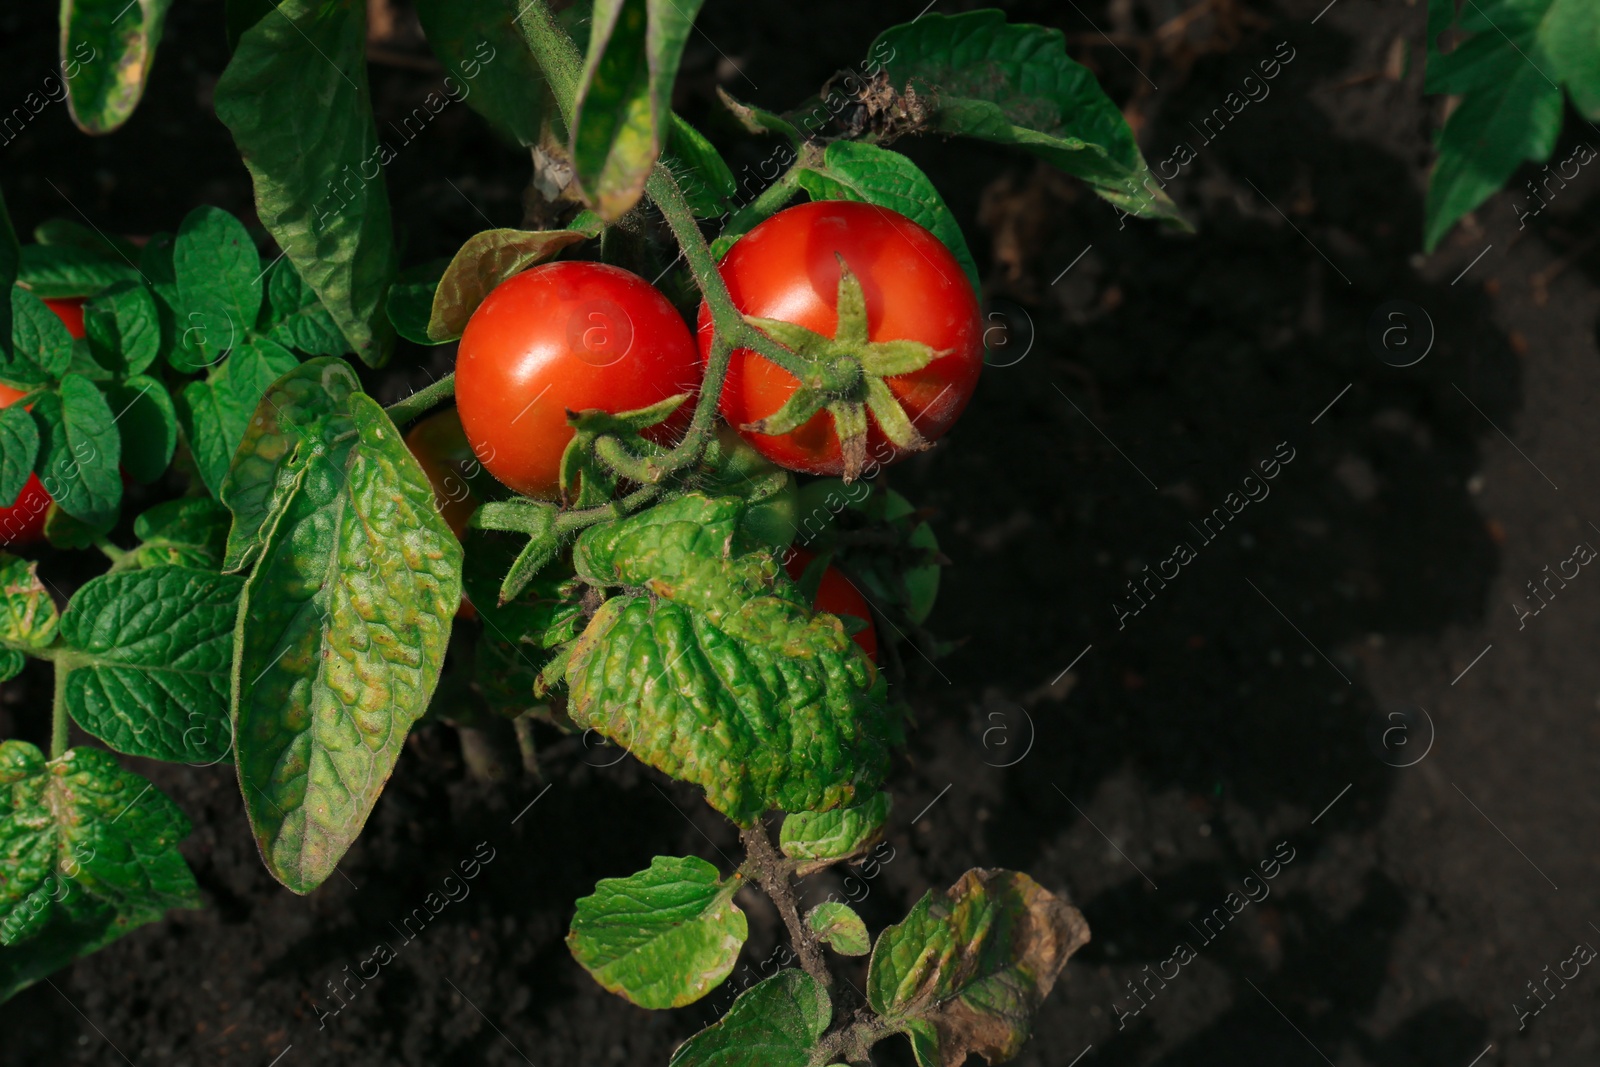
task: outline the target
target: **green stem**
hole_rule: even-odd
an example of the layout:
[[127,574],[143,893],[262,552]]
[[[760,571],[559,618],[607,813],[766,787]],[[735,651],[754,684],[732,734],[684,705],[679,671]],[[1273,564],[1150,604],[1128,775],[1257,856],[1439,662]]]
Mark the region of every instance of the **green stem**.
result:
[[94,545],[112,562],[111,573],[124,570],[133,565],[134,551],[121,549],[106,537],[101,536],[94,538]]
[[558,534],[570,534],[603,521],[622,518],[651,502],[661,493],[657,486],[649,485],[637,490],[621,499],[596,507],[562,513],[556,518],[555,529]]
[[454,371],[430,385],[391,405],[385,409],[397,427],[402,427],[442,401],[455,395]]
[[800,157],[777,180],[754,199],[736,212],[722,231],[721,236],[741,236],[759,223],[777,212],[799,190],[799,175],[818,153],[811,145],[802,146]]
[[52,760],[59,758],[67,751],[69,740],[69,715],[66,697],[69,665],[65,658],[56,658],[54,665],[54,691],[52,707],[52,730],[50,756]]

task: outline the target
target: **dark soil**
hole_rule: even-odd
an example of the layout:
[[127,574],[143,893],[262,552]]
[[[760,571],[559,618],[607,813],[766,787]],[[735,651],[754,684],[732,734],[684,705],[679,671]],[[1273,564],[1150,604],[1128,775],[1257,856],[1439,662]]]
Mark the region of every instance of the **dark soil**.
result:
[[[894,774],[893,860],[849,889],[875,928],[973,865],[1016,867],[1078,903],[1094,931],[1041,1013],[1020,1064],[1344,1065],[1595,1064],[1600,978],[1580,973],[1519,1028],[1529,989],[1600,932],[1600,794],[1593,769],[1600,760],[1600,578],[1581,576],[1519,626],[1524,585],[1600,534],[1592,415],[1600,382],[1596,180],[1587,174],[1525,232],[1503,193],[1430,256],[1419,255],[1423,188],[1440,107],[1420,93],[1425,4],[1351,0],[1211,5],[1238,34],[1202,16],[1179,49],[1139,46],[1176,0],[1007,4],[1011,17],[1060,25],[1134,117],[1152,164],[1186,140],[1196,154],[1170,186],[1200,232],[1187,238],[1132,221],[1026,158],[963,142],[911,146],[967,228],[1004,341],[971,409],[947,443],[884,477],[932,509],[950,567],[932,628],[966,642],[935,667],[915,657],[907,694],[920,724]],[[254,854],[232,772],[137,763],[195,822],[185,848],[210,906],[143,929],[0,1007],[0,1060],[7,1064],[659,1064],[726,1000],[652,1014],[602,992],[562,943],[574,899],[660,853],[701,854],[727,869],[737,838],[690,790],[567,741],[545,753],[546,782],[484,786],[467,775],[455,731],[433,724],[416,731],[366,831],[326,886],[302,899],[276,885]],[[177,3],[145,103],[122,132],[91,141],[54,105],[4,150],[4,189],[20,230],[60,214],[131,234],[166,228],[206,201],[251,217],[249,181],[209,107],[226,56],[220,1]],[[923,3],[759,5],[712,0],[691,49],[683,108],[709,125],[713,85],[774,108],[796,102]],[[527,166],[463,108],[449,111],[387,173],[411,261],[447,253],[471,231],[519,222]],[[493,856],[475,880],[338,1013],[329,992],[476,850]],[[48,75],[54,49],[51,4],[1,14],[0,106],[19,99]],[[1,690],[0,735],[44,738],[49,677],[29,674]],[[1437,334],[1422,362],[1396,369],[1368,343],[1369,321],[1396,299],[1419,352]],[[385,65],[373,68],[380,118],[409,109],[438,75]],[[1270,57],[1284,62],[1269,91],[1219,131],[1204,119]],[[409,351],[373,387],[396,397],[449,354]],[[752,972],[779,941],[775,917],[752,897]],[[1197,529],[1211,510],[1265,490],[1213,535]],[[1172,579],[1143,584],[1183,541],[1195,552]],[[1593,131],[1571,114],[1558,158]]]

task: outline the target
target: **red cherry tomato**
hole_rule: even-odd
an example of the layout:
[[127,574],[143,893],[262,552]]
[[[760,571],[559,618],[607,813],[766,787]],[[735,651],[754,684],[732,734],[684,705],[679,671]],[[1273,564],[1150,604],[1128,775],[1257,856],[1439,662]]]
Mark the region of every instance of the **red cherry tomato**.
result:
[[[824,571],[813,604],[815,610],[839,616],[847,616],[859,619],[866,623],[865,627],[852,635],[855,642],[875,664],[877,660],[878,644],[869,603],[843,573],[830,564]],[[793,546],[784,559],[785,569],[792,579],[798,582],[816,554],[807,549]]]
[[45,299],[44,302],[66,326],[70,335],[76,340],[85,337],[83,306],[84,298],[65,298],[63,299]]
[[406,445],[419,462],[433,489],[436,508],[459,539],[479,502],[472,493],[467,478],[478,464],[455,410],[445,410],[421,420],[405,436]]
[[[983,363],[982,324],[975,292],[956,258],[936,236],[905,216],[870,204],[819,200],[787,208],[745,234],[725,255],[719,266],[736,306],[747,315],[791,322],[828,337],[835,336],[840,254],[862,285],[867,308],[869,341],[914,340],[945,353],[918,371],[884,379],[917,430],[930,442],[942,436],[961,414],[975,388]],[[734,353],[720,403],[722,414],[737,427],[773,414],[800,385],[793,375],[746,348]],[[779,435],[743,434],[768,459],[791,470],[837,476],[845,467],[832,417],[825,409],[791,432]],[[902,456],[873,420],[868,431],[867,460],[886,466]],[[709,359],[712,332],[709,308],[701,304],[697,337],[703,359]]]
[[692,396],[670,420],[646,433],[654,440],[669,444],[687,425],[702,372],[687,325],[664,296],[640,277],[618,268],[590,262],[564,261],[536,266],[502,283],[485,299],[466,325],[457,356],[456,402],[464,432],[479,460],[502,483],[524,495],[550,497],[558,493],[560,456],[574,434],[565,413],[595,408],[617,413],[642,408],[683,392]]
[[[44,525],[52,499],[35,472],[29,475],[15,502],[9,507],[0,507],[0,545],[17,546],[38,542],[43,539]],[[0,383],[0,408],[8,407],[26,394]]]

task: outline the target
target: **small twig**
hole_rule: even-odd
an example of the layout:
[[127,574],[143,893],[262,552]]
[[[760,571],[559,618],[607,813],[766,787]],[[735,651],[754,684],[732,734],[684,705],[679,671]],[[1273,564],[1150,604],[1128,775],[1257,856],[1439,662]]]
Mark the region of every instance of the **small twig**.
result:
[[826,990],[832,986],[832,976],[827,967],[816,938],[800,917],[792,885],[790,868],[774,849],[763,826],[758,823],[752,827],[741,829],[741,838],[746,850],[749,871],[776,906],[786,925],[804,970]]
[[94,538],[94,544],[112,563],[111,571],[115,572],[125,569],[133,564],[134,551],[121,549],[106,537],[101,536]]
[[408,422],[416,418],[447,398],[453,397],[455,393],[454,372],[453,372],[384,409],[398,427],[402,427]]

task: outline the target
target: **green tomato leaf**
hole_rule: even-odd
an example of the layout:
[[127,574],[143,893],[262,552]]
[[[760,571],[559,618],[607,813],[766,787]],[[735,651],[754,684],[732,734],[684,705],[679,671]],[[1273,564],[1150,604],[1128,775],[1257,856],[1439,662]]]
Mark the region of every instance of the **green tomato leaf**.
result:
[[59,620],[56,605],[37,575],[37,562],[24,559],[0,552],[0,640],[9,650],[24,651],[44,648],[50,645],[57,635]]
[[191,382],[180,397],[179,415],[204,484],[219,498],[224,480],[251,417],[267,389],[283,375],[300,365],[294,354],[266,337],[254,337],[233,351],[223,364],[213,370],[205,382]]
[[787,815],[780,830],[779,847],[784,855],[804,862],[798,873],[803,874],[861,854],[881,840],[885,824],[892,806],[892,799],[887,792],[878,792],[862,804],[823,812],[795,812]]
[[1004,870],[971,869],[948,891],[928,891],[901,923],[883,930],[871,955],[867,990],[868,1002],[890,1027],[908,1034],[921,1067],[960,1067],[973,1052],[994,1064],[1016,1057],[1029,1034],[1032,1018],[1071,955],[1090,939],[1082,914],[1023,874]]
[[73,338],[60,318],[35,294],[18,286],[10,290],[10,305],[12,317],[12,357],[0,371],[0,376],[22,388],[46,384],[67,372],[73,357]]
[[680,1007],[698,1000],[731,974],[747,935],[746,917],[731,899],[745,881],[739,875],[722,881],[715,866],[700,858],[655,856],[648,869],[628,877],[599,880],[594,894],[578,900],[567,943],[574,957],[600,985],[642,1007],[656,1009]]
[[0,944],[14,945],[42,932],[55,917],[81,918],[100,908],[111,908],[131,926],[157,918],[169,908],[199,908],[198,886],[175,845],[190,831],[189,822],[175,804],[140,777],[119,767],[111,753],[91,748],[71,749],[58,759],[47,761],[36,747],[20,740],[0,742]]
[[257,328],[278,345],[312,355],[336,356],[351,352],[350,345],[313,289],[307,285],[287,257],[280,257],[268,270],[266,276],[267,301]]
[[185,386],[176,403],[178,417],[197,469],[206,488],[218,498],[233,455],[234,446],[224,428],[223,401],[209,382],[195,381]]
[[122,483],[119,470],[121,443],[114,415],[101,391],[88,378],[72,372],[63,378],[58,392],[41,393],[34,402],[32,412],[41,437],[36,472],[61,511],[92,526],[109,528],[116,518],[122,495]]
[[[354,372],[339,359],[321,357],[303,364],[276,384],[261,401],[223,488],[223,499],[236,516],[228,554],[229,563],[255,562],[240,600],[233,668],[233,720],[239,776],[251,825],[269,871],[295,892],[307,893],[325,880],[358,834],[397,760],[408,729],[426,710],[441,668],[451,623],[460,601],[461,547],[434,505],[433,489],[394,424],[374,400],[358,391]],[[319,392],[323,414],[303,420],[309,395]]]
[[160,355],[162,340],[161,324],[154,295],[140,282],[122,282],[104,291],[89,300],[83,307],[85,333],[92,353],[98,362],[124,376],[142,373]]
[[[2,192],[0,192],[0,290],[14,292],[21,261],[20,245]],[[0,364],[9,364],[13,357],[12,318],[11,301],[0,301]]]
[[497,229],[481,232],[468,239],[451,260],[435,289],[427,335],[434,343],[454,340],[460,336],[472,314],[492,290],[506,280],[529,267],[552,258],[562,249],[591,235],[581,230],[532,231]]
[[807,915],[807,922],[812,931],[841,955],[858,956],[866,955],[871,949],[871,940],[863,921],[857,913],[846,904],[835,901],[821,903]]
[[106,234],[74,220],[65,218],[46,219],[34,227],[33,238],[41,244],[74,246],[110,258],[129,262],[136,261],[141,255],[140,247],[123,237]]
[[621,217],[639,200],[650,171],[665,145],[672,90],[687,37],[703,0],[597,0],[573,125],[572,148],[575,185],[592,208],[608,223]]
[[767,551],[745,551],[736,534],[746,506],[738,499],[689,494],[617,522],[587,529],[577,541],[572,557],[577,574],[593,584],[623,588],[601,606],[571,649],[565,675],[570,691],[568,713],[579,727],[593,728],[657,769],[703,788],[711,805],[743,826],[771,808],[793,811],[830,809],[876,790],[887,767],[884,684],[835,616],[812,613]]
[[262,298],[260,257],[246,228],[228,212],[205,205],[190,212],[181,225],[172,251],[183,331],[180,342],[190,371],[216,363],[222,354],[244,341],[257,318]]
[[0,410],[0,507],[13,507],[21,491],[34,471],[40,445],[38,429],[31,414],[19,403]]
[[1564,84],[1578,110],[1590,121],[1600,117],[1600,9],[1582,0],[1555,0],[1547,16],[1547,30],[1543,36],[1543,44],[1554,65],[1554,76]]
[[827,995],[808,974],[796,969],[785,969],[742,992],[721,1021],[697,1033],[676,1050],[669,1062],[669,1067],[809,1067],[833,1015]]
[[141,568],[175,565],[205,570],[221,570],[231,519],[230,511],[209,497],[184,497],[157,505],[140,514],[133,525],[134,533],[141,543],[134,551],[135,564]]
[[956,220],[929,178],[908,158],[900,153],[859,142],[835,141],[825,150],[821,167],[801,169],[798,182],[813,199],[847,200],[874,204],[899,212],[931,231],[954,253],[976,291],[980,286],[977,269]]
[[693,126],[674,112],[670,116],[668,164],[696,216],[703,218],[717,217],[725,213],[737,189],[736,181],[730,169],[710,141]]
[[38,245],[21,246],[18,281],[42,300],[92,296],[120,282],[140,280],[139,270],[130,263],[101,249],[91,249],[70,245]]
[[508,139],[525,147],[538,143],[541,117],[551,102],[543,77],[516,23],[520,6],[517,0],[497,0],[464,4],[456,0],[417,0],[417,13],[431,47],[452,78],[444,86],[452,99],[466,101]]
[[233,636],[242,578],[173,565],[104,575],[90,580],[74,595],[61,619],[61,638],[74,650],[66,660],[66,706],[79,726],[114,749],[127,754],[172,761],[217,761],[227,754],[232,743],[228,712]]
[[76,65],[76,74],[64,78],[69,109],[75,123],[87,134],[105,134],[117,129],[130,117],[139,102],[161,35],[169,0],[62,0],[60,15],[60,54],[62,71]]
[[299,366],[300,362],[293,353],[268,338],[257,337],[236,348],[224,363],[208,377],[223,402],[224,427],[230,439],[236,442],[243,437],[247,425],[262,397],[275,381]]
[[115,421],[120,433],[122,469],[139,484],[150,484],[162,476],[172,461],[177,441],[178,426],[176,410],[172,398],[162,383],[155,378],[139,375],[110,385],[106,391],[107,399],[115,410]]
[[912,86],[922,98],[934,101],[927,129],[948,135],[961,135],[1019,147],[1090,184],[1101,197],[1135,215],[1167,219],[1187,228],[1173,203],[1151,174],[1125,119],[1099,85],[1091,71],[1068,57],[1062,31],[1029,24],[1009,24],[1001,11],[987,9],[949,16],[933,12],[883,32],[869,54],[889,57],[883,62],[894,87]]
[[[1448,6],[1430,5],[1426,91],[1462,95],[1437,139],[1438,159],[1429,180],[1424,235],[1424,248],[1431,252],[1454,224],[1500,189],[1523,162],[1548,159],[1561,127],[1563,100],[1559,83],[1567,75],[1551,54],[1552,48],[1566,51],[1556,40],[1572,34],[1573,6],[1566,0],[1485,0],[1461,12],[1460,28],[1470,34],[1447,56],[1438,51],[1437,40],[1454,22]],[[1580,85],[1589,86],[1589,79],[1581,76]],[[1573,40],[1584,40],[1580,31]]]
[[115,517],[100,522],[90,523],[77,519],[61,509],[60,505],[52,501],[47,509],[44,533],[50,545],[59,549],[85,549],[94,547],[97,540],[109,533],[115,522]]
[[223,566],[224,571],[239,571],[254,565],[272,532],[267,523],[285,504],[297,471],[314,456],[295,451],[302,446],[310,454],[317,443],[303,439],[312,427],[350,409],[352,396],[361,391],[360,381],[350,366],[341,359],[325,357],[308,361],[275,383],[257,407],[269,418],[252,418],[239,446],[237,457],[221,486],[220,499],[233,515]]
[[440,259],[404,270],[395,284],[390,287],[386,300],[386,314],[400,336],[411,342],[424,345],[442,344],[428,333],[435,293],[449,261]]
[[228,126],[254,180],[258,213],[264,226],[320,299],[358,356],[371,367],[384,364],[392,346],[393,332],[383,312],[383,295],[397,268],[383,167],[393,156],[393,150],[378,141],[367,82],[365,4],[354,0],[283,0],[273,17],[262,18],[245,31],[215,90],[217,116]]

